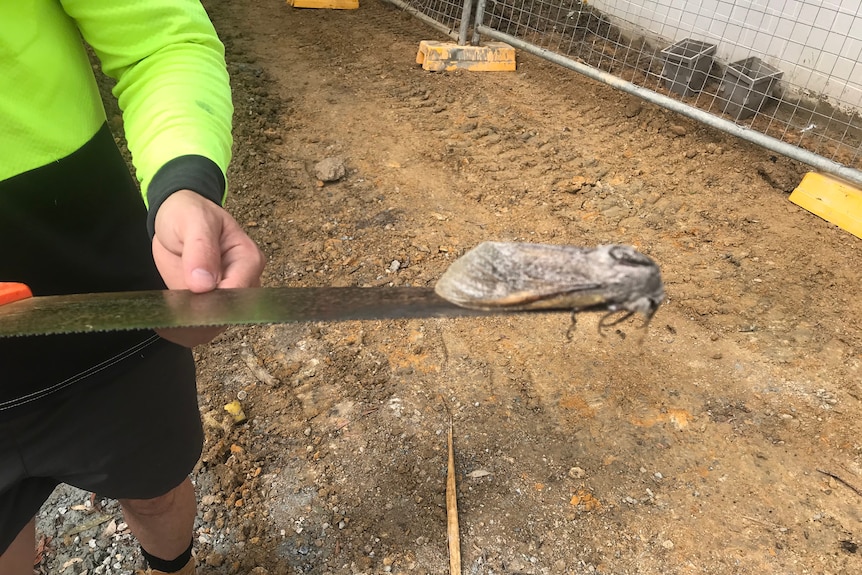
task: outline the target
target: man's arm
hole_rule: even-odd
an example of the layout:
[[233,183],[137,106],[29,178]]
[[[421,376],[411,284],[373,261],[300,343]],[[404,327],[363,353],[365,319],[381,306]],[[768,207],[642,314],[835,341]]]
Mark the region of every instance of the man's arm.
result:
[[65,10],[76,22],[84,37],[99,57],[104,72],[118,81],[113,91],[123,112],[126,136],[145,202],[150,210],[148,228],[153,235],[155,213],[166,198],[176,190],[191,189],[221,206],[226,190],[225,176],[231,153],[231,119],[233,111],[228,76],[224,60],[224,49],[202,5],[196,0],[61,0]]
[[[230,157],[232,105],[223,47],[200,3],[192,0],[116,0],[110,3],[99,0],[63,0],[64,9],[75,19],[84,36],[100,58],[104,72],[118,80],[114,92],[123,111],[127,140],[149,212],[148,227],[153,240],[153,257],[167,287],[203,292],[218,288],[258,286],[265,261],[259,249],[221,205],[226,191],[225,174]],[[164,330],[162,336],[190,347],[211,340],[220,330]]]

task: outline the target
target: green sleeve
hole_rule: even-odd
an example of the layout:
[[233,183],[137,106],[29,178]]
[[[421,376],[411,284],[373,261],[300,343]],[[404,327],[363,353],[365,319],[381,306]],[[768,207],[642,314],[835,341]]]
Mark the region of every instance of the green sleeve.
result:
[[[104,72],[117,80],[114,92],[122,109],[127,140],[144,199],[153,215],[159,204],[171,193],[186,186],[220,203],[226,190],[225,176],[231,153],[231,119],[233,110],[223,47],[202,5],[196,0],[60,0],[66,13],[74,19],[84,38],[93,48],[100,60]],[[188,181],[184,180],[184,166],[189,173]]]

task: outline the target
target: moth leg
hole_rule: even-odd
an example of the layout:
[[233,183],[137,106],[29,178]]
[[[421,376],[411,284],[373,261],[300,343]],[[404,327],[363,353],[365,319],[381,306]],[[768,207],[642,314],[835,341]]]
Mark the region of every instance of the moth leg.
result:
[[647,330],[655,314],[655,310],[653,312],[646,316],[644,318],[642,326],[641,326],[644,331],[648,331]]
[[571,322],[568,328],[566,333],[566,337],[567,341],[571,342],[573,340],[574,332],[577,326],[577,311],[572,309],[571,316]]
[[604,336],[603,330],[610,327],[620,324],[630,318],[636,312],[628,311],[624,313],[619,317],[610,321],[618,312],[612,311],[606,314],[599,320],[598,327],[600,335]]
[[601,318],[598,323],[597,330],[599,335],[604,338],[605,336],[604,330],[606,326],[606,320],[614,315],[617,312],[612,311],[605,313]]
[[640,336],[638,340],[638,344],[642,346],[644,343],[648,330],[650,324],[654,316],[654,312],[644,317],[642,325],[640,326],[641,332]]

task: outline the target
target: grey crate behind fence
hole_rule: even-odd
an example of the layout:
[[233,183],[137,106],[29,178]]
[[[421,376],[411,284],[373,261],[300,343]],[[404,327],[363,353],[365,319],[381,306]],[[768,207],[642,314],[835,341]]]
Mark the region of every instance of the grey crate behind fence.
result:
[[[762,0],[759,4],[737,0],[593,0],[589,4],[575,0],[479,0],[474,35],[503,41],[716,127],[862,185],[862,0],[836,0],[828,6],[819,0]],[[421,0],[423,13],[453,30],[458,27],[463,5],[436,4],[429,0]]]

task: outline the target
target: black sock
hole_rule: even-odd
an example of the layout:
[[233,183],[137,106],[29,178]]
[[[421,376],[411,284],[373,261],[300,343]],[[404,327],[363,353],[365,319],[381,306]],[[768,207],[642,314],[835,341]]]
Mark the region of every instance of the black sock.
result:
[[149,567],[153,569],[167,573],[175,573],[184,567],[189,561],[192,555],[193,541],[189,545],[188,549],[178,557],[172,560],[164,560],[151,555],[141,546],[142,553]]

